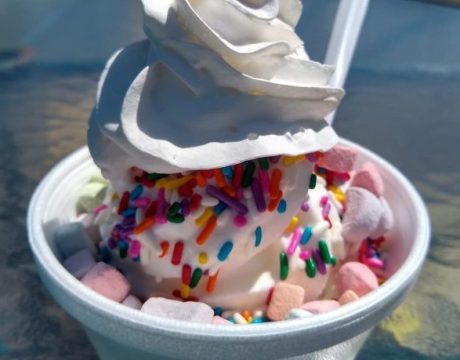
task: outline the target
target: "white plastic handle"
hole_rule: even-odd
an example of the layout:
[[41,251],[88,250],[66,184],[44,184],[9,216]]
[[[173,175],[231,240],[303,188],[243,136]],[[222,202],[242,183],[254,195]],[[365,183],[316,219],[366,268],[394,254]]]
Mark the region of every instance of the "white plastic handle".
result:
[[[326,55],[325,64],[335,65],[336,69],[335,72],[329,83],[333,87],[343,87],[346,79],[359,36],[367,11],[369,0],[341,0],[339,5],[334,23],[333,28]],[[332,125],[335,115],[335,111],[326,117],[326,121]]]

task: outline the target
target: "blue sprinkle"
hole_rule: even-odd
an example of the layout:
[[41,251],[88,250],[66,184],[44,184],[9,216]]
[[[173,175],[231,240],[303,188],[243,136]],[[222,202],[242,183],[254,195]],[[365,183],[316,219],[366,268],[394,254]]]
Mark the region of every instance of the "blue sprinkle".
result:
[[255,247],[258,247],[260,244],[262,240],[262,228],[259,226],[258,226],[255,231]]
[[231,166],[228,166],[221,169],[222,172],[225,176],[226,177],[230,180],[233,178],[233,170]]
[[287,204],[286,200],[282,199],[279,203],[277,209],[278,213],[282,214],[283,213],[285,212],[287,208]]
[[221,316],[223,312],[223,308],[219,307],[216,307],[212,310],[214,310],[214,315],[217,316]]
[[138,209],[134,208],[129,208],[125,210],[122,214],[122,216],[126,217],[135,216],[136,210]]
[[227,320],[235,324],[236,324],[236,322],[233,316],[231,318],[230,316]]
[[225,261],[228,257],[233,248],[233,242],[231,241],[226,241],[220,249],[218,253],[217,258],[221,261]]
[[307,243],[310,239],[312,235],[312,226],[308,225],[304,230],[304,231],[300,240],[300,243],[303,245],[307,244]]
[[258,317],[253,319],[252,324],[258,324],[267,322],[271,321],[268,318],[264,317]]
[[220,201],[216,206],[214,206],[213,210],[215,214],[215,215],[219,216],[228,206],[224,202]]
[[128,241],[123,240],[125,239],[120,239],[118,245],[120,249],[127,249],[129,246],[127,242]]
[[110,264],[111,260],[111,254],[109,248],[104,246],[104,247],[101,248],[101,258],[102,262],[109,264]]
[[130,195],[130,199],[131,201],[135,200],[140,197],[144,190],[143,185],[139,184],[133,190]]

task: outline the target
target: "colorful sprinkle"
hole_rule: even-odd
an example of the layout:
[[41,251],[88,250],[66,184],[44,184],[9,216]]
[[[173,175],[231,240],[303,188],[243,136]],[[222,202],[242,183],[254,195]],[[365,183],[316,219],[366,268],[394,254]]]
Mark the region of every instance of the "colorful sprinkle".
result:
[[304,212],[308,212],[310,210],[310,206],[308,200],[306,200],[302,203],[301,208],[301,210]]
[[168,214],[167,217],[167,219],[169,222],[179,224],[184,222],[185,220],[184,216],[180,214]]
[[311,174],[309,184],[309,189],[314,189],[316,186],[317,181],[317,177],[316,174]]
[[279,192],[279,187],[282,176],[282,171],[278,169],[274,169],[272,173],[270,187],[270,195],[272,199],[276,198],[278,196]]
[[269,158],[270,162],[274,164],[278,163],[281,158],[281,156],[279,155],[277,156],[273,156]]
[[299,258],[300,258],[305,261],[310,257],[310,254],[308,250],[307,249],[303,249],[299,254]]
[[285,212],[287,208],[287,204],[286,200],[282,199],[279,203],[277,209],[278,213],[282,214],[283,213]]
[[325,275],[327,272],[326,266],[321,257],[320,252],[318,249],[313,249],[312,252],[312,256],[315,262],[316,266],[317,269],[320,274]]
[[233,248],[233,243],[232,241],[228,241],[224,243],[220,249],[217,256],[218,260],[223,262],[224,261],[227,259]]
[[309,226],[306,226],[303,233],[302,234],[300,241],[301,245],[306,245],[310,239],[312,235],[312,226],[308,225]]
[[214,214],[209,219],[205,226],[197,237],[196,242],[199,245],[203,245],[209,238],[216,227],[217,223],[217,218]]
[[172,264],[174,265],[178,265],[181,263],[183,252],[184,247],[184,243],[181,241],[177,241],[179,242],[176,242],[174,247],[172,256],[171,261]]
[[162,180],[157,181],[156,186],[159,188],[164,188],[168,190],[172,190],[178,188],[183,185],[185,184],[193,178],[193,175],[188,175],[183,177],[171,180],[167,180],[164,178],[160,179]]
[[305,159],[305,155],[303,154],[295,156],[284,156],[282,161],[284,166],[290,166]]
[[306,262],[306,268],[305,268],[307,276],[310,278],[314,278],[316,276],[317,268],[316,270],[316,265],[312,258],[308,258]]
[[228,207],[224,202],[220,201],[216,206],[214,206],[213,210],[215,215],[218,216]]
[[214,212],[212,208],[208,207],[203,212],[195,221],[195,224],[199,227],[203,225],[213,216]]
[[181,286],[180,293],[180,297],[185,300],[186,299],[190,296],[190,287],[186,284],[182,283]]
[[299,222],[299,218],[297,216],[293,216],[295,217],[292,217],[290,222],[288,226],[285,230],[285,234],[286,233],[288,234],[294,231],[297,226]]
[[160,246],[162,250],[162,253],[158,256],[161,258],[165,256],[166,256],[167,253],[169,249],[169,242],[165,241],[164,241],[160,243]]
[[151,217],[144,219],[141,223],[134,228],[133,233],[134,235],[140,234],[144,232],[153,226],[154,226],[156,221],[154,217]]
[[255,169],[255,165],[254,162],[250,161],[248,161],[245,166],[242,178],[241,186],[244,188],[246,188],[250,186],[252,182]]
[[202,200],[202,196],[196,193],[194,193],[190,201],[190,211],[193,212],[197,210],[200,206]]
[[192,276],[191,267],[190,265],[186,264],[184,264],[182,268],[182,283],[188,285],[190,284]]
[[190,201],[187,199],[182,199],[180,204],[181,206],[181,211],[184,216],[188,216],[189,215],[191,211],[190,206]]
[[202,187],[206,186],[207,182],[206,178],[203,175],[200,171],[197,171],[195,175],[195,180],[196,178],[197,184],[198,186]]
[[223,174],[227,179],[231,180],[233,176],[233,168],[231,166],[227,166],[222,168],[221,169],[221,170]]
[[124,192],[120,201],[119,204],[118,208],[117,213],[121,215],[128,207],[129,199],[130,195],[129,192]]
[[225,203],[230,207],[240,214],[244,215],[248,212],[248,208],[243,204],[234,198],[231,197],[227,194],[215,186],[209,185],[206,188],[206,193],[211,196],[212,196]]
[[215,289],[216,284],[219,272],[218,270],[216,273],[208,278],[208,280],[207,284],[206,289],[208,293],[212,293]]
[[255,247],[257,247],[261,244],[262,238],[262,228],[259,226],[258,226],[255,231]]
[[205,252],[201,252],[199,255],[198,260],[201,266],[202,265],[203,265],[207,264],[208,260],[208,254]]
[[221,188],[223,188],[226,184],[225,178],[221,171],[221,169],[214,169],[214,175],[216,182],[217,186]]
[[232,184],[234,188],[237,188],[242,185],[241,184],[243,173],[243,166],[242,164],[238,164],[234,166],[234,171],[233,175]]
[[254,178],[251,184],[251,188],[254,200],[255,200],[256,207],[259,212],[264,212],[266,209],[266,204],[261,184],[257,178]]
[[190,284],[190,288],[195,288],[198,284],[203,274],[203,272],[201,268],[195,268],[195,269],[193,272],[193,273]]
[[100,206],[96,207],[93,211],[94,214],[97,215],[103,211],[108,208],[107,204],[101,204]]
[[129,250],[129,256],[131,259],[135,259],[139,257],[140,254],[141,244],[138,240],[133,240],[130,245]]
[[136,186],[131,193],[129,199],[132,201],[136,200],[138,198],[142,195],[144,188],[143,186],[139,184],[139,185]]
[[118,242],[119,250],[119,254],[120,258],[126,258],[128,253],[128,249],[129,245],[128,244],[124,239],[120,239],[119,244]]
[[150,199],[146,197],[141,197],[143,198],[138,198],[133,201],[133,205],[138,208],[146,208],[150,203]]
[[150,180],[155,180],[153,181],[159,180],[168,176],[168,174],[155,173],[151,173],[147,175],[147,178]]
[[321,257],[325,264],[331,264],[331,259],[332,257],[329,250],[327,243],[323,240],[319,240],[318,245]]
[[281,280],[285,280],[288,277],[289,269],[287,254],[284,252],[280,252],[279,260],[280,262],[280,278]]
[[258,171],[258,177],[262,187],[262,190],[264,194],[268,194],[270,190],[270,184],[269,175],[268,171],[260,169]]
[[287,255],[292,256],[294,253],[299,244],[301,235],[301,230],[300,228],[296,228],[292,235],[290,243],[287,250]]
[[272,198],[269,203],[268,208],[269,211],[272,212],[277,208],[280,201],[283,195],[282,191],[279,191],[279,193],[277,197],[276,198]]
[[145,212],[145,217],[152,217],[156,215],[158,205],[157,201],[153,201],[149,206]]
[[240,227],[244,227],[247,223],[247,218],[245,216],[241,215],[236,215],[233,220],[235,226]]
[[126,217],[135,216],[136,212],[137,209],[135,208],[127,208],[124,212],[123,210],[122,216]]
[[177,213],[181,210],[181,206],[179,202],[175,202],[168,208],[167,213],[169,215],[173,215]]

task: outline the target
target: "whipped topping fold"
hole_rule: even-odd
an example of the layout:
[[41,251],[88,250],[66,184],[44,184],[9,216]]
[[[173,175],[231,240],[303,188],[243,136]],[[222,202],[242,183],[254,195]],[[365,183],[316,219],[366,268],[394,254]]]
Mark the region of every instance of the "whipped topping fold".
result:
[[281,154],[292,155],[329,150],[337,141],[337,136],[323,119],[336,108],[343,95],[343,90],[327,86],[334,68],[310,60],[294,28],[300,17],[302,6],[300,0],[143,0],[145,15],[144,26],[148,39],[129,46],[113,55],[107,64],[100,81],[96,106],[90,121],[88,141],[93,158],[116,189],[124,186],[123,177],[130,166],[137,166],[151,172],[173,173],[196,169],[207,169],[221,167],[256,158]]

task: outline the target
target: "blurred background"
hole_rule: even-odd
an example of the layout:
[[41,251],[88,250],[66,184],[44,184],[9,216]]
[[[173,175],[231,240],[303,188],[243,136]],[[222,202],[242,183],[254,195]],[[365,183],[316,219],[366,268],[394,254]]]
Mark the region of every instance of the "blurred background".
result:
[[[432,245],[418,284],[407,300],[375,330],[358,359],[460,359],[460,211],[460,7],[457,1],[372,0],[346,86],[347,95],[337,114],[335,126],[339,134],[373,150],[394,164],[413,181],[429,207],[433,229]],[[27,243],[25,216],[30,196],[41,177],[62,157],[85,144],[87,119],[93,105],[98,77],[108,56],[118,48],[143,37],[141,5],[139,0],[0,0],[0,255],[0,359],[96,359],[95,354],[78,324],[55,305],[39,281]],[[319,61],[323,60],[338,0],[304,0],[304,13],[298,30],[311,57]]]

